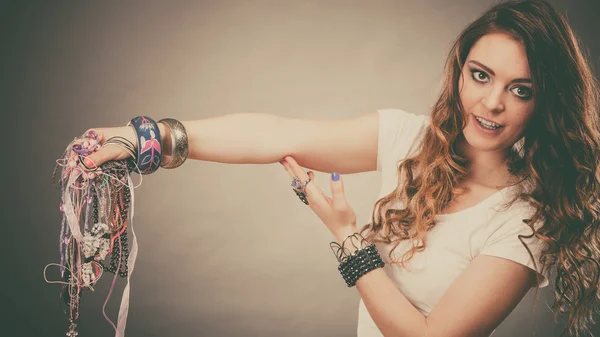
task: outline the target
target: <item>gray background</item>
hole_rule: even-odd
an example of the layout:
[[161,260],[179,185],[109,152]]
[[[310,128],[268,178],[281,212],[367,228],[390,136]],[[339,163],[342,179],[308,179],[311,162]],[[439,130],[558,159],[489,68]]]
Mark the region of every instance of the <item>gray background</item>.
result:
[[[495,1],[464,0],[456,1],[201,1],[145,2],[89,1],[1,2],[2,73],[0,77],[5,181],[3,190],[1,320],[2,336],[64,336],[68,320],[59,307],[59,285],[44,283],[42,271],[46,264],[59,262],[57,241],[60,227],[59,192],[50,185],[54,163],[71,139],[91,127],[120,126],[138,114],[187,120],[240,112],[259,112],[315,119],[340,119],[388,107],[396,107],[427,115],[437,93],[445,57],[456,34]],[[344,286],[328,244],[333,238],[312,212],[299,202],[288,186],[290,178],[280,165],[235,165],[189,161],[181,168],[144,177],[143,185],[136,190],[135,222],[140,248],[133,279],[127,336],[355,336],[359,293]],[[551,286],[544,290],[533,316],[531,291],[493,336],[556,336],[561,323],[553,324],[546,303],[551,303]],[[551,1],[565,14],[590,51],[596,69],[600,64],[598,1]],[[93,293],[87,290],[82,300],[80,337],[111,336],[112,328],[102,317],[101,308],[113,275],[105,274]],[[380,184],[378,172],[344,176],[347,196],[357,213],[360,225],[368,221]],[[115,321],[124,283],[120,279],[107,308],[108,314]],[[326,173],[317,173],[316,182],[328,193]],[[49,268],[48,277],[56,280],[59,271]]]

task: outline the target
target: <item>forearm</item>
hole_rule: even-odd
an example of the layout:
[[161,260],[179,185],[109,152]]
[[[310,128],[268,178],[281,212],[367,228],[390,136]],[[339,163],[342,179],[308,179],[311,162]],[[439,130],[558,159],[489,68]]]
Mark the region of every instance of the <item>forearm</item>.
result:
[[356,287],[370,315],[384,336],[406,337],[421,336],[425,336],[426,326],[426,319],[395,286],[383,269],[379,268],[364,275],[356,281]]
[[[378,268],[367,273],[358,279],[356,283],[356,287],[371,317],[383,335],[387,337],[416,337],[424,336],[427,329],[427,324],[426,317],[418,311],[393,283],[382,268]],[[358,232],[354,226],[335,234],[336,241],[341,244],[345,238],[353,233]],[[356,247],[350,247],[350,252],[355,251]]]
[[[287,149],[282,146],[284,137],[277,128],[278,117],[274,115],[258,113],[237,113],[203,119],[190,121],[182,121],[188,136],[188,159],[237,164],[260,164],[275,163],[292,153],[286,153]],[[160,132],[163,137],[163,153],[169,155],[171,145],[168,130],[163,124],[159,123]]]

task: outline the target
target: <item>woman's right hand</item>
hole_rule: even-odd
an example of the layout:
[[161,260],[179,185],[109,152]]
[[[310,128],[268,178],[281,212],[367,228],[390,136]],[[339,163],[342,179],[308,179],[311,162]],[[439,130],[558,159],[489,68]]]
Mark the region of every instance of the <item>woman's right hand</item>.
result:
[[[132,156],[120,146],[109,145],[102,147],[97,151],[84,158],[83,163],[89,168],[95,168],[100,166],[104,163],[111,160],[121,160]],[[94,130],[98,136],[98,140],[100,145],[104,144],[109,139],[112,137],[119,136],[128,140],[137,147],[137,137],[134,129],[128,125],[123,127],[99,128],[94,128],[87,131]]]

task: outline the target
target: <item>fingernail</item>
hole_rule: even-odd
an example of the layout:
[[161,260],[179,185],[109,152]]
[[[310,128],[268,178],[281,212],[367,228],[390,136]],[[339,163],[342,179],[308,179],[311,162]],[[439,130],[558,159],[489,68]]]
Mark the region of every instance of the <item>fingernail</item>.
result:
[[84,164],[85,164],[87,168],[95,168],[95,164],[94,163],[91,159],[87,158],[84,159]]
[[333,172],[331,176],[332,176],[333,181],[339,181],[340,177],[338,173],[337,172]]

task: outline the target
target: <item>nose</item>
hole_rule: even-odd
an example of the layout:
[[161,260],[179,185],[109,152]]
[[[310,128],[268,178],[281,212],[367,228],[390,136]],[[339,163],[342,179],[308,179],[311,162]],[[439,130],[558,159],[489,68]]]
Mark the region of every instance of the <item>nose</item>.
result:
[[502,88],[496,88],[492,87],[482,98],[482,103],[489,111],[494,112],[500,112],[504,110],[504,104],[503,100],[504,93]]

